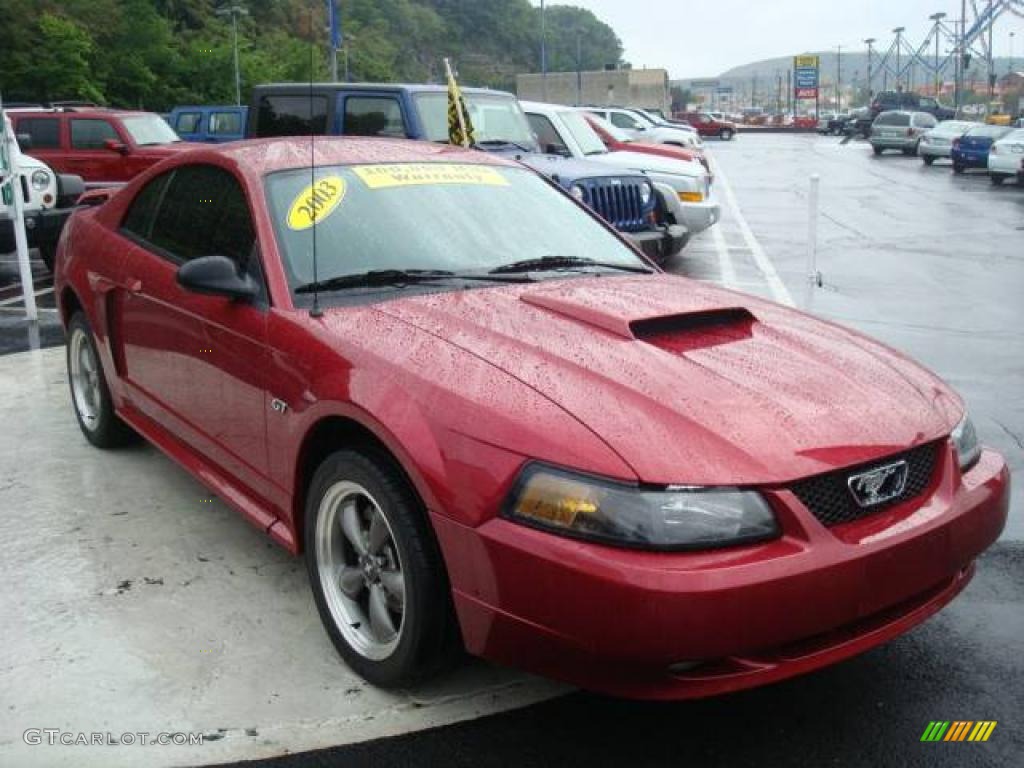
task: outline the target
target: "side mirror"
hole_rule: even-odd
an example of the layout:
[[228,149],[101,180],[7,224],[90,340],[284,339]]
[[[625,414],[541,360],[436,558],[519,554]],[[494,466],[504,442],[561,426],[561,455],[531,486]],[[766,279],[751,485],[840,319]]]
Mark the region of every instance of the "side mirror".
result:
[[17,133],[16,138],[17,142],[21,150],[28,150],[32,148],[33,143],[31,135],[26,133]]
[[550,143],[545,146],[545,153],[565,157],[571,157],[571,154],[569,150],[566,146],[561,144]]
[[194,259],[183,264],[178,270],[176,276],[177,282],[185,289],[195,293],[227,297],[234,300],[249,301],[258,295],[258,286],[250,276],[239,274],[236,263],[224,256],[213,255]]
[[127,145],[114,139],[106,139],[103,143],[103,147],[108,150],[117,152],[121,154],[128,154],[128,149]]

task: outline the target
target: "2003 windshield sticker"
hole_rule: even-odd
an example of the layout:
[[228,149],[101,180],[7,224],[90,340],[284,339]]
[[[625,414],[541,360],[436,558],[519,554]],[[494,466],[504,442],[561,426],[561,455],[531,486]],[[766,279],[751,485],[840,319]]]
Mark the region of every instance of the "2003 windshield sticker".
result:
[[344,199],[346,191],[345,180],[337,176],[327,176],[316,181],[302,190],[293,201],[287,215],[287,224],[290,229],[297,231],[305,230],[327,218]]
[[382,189],[407,186],[460,184],[467,185],[508,186],[508,182],[503,175],[493,168],[481,165],[465,164],[423,163],[419,164],[366,165],[353,167],[354,173],[371,189]]

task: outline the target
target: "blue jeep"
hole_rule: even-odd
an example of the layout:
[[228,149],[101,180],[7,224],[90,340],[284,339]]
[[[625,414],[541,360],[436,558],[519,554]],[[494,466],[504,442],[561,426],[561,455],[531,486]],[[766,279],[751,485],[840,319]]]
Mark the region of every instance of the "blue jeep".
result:
[[[542,154],[536,139],[514,95],[505,92],[465,87],[463,92],[474,128],[476,148],[509,155],[552,179],[629,238],[650,257],[661,263],[682,250],[687,238],[686,228],[673,220],[660,193],[643,174],[610,171],[606,165]],[[318,134],[366,136],[448,142],[447,91],[445,86],[433,85],[323,83],[317,84],[273,84],[254,86],[247,137],[265,137]]]
[[166,120],[183,140],[191,142],[218,143],[240,140],[245,137],[248,107],[240,106],[180,106],[174,108]]

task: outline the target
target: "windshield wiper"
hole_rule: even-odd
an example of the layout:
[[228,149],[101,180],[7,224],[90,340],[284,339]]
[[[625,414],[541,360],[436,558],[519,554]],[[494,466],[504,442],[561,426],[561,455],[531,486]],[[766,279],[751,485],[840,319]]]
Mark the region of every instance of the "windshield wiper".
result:
[[529,153],[534,151],[520,143],[505,139],[489,139],[487,140],[476,141],[476,145],[485,147],[490,146],[501,146],[505,145],[514,147],[524,152]]
[[490,270],[490,275],[495,275],[552,270],[580,268],[603,268],[636,273],[651,273],[652,269],[639,265],[629,265],[600,261],[586,257],[550,255],[538,258],[524,260],[500,266]]
[[533,282],[529,279],[506,277],[488,273],[466,272],[457,272],[445,270],[405,269],[384,269],[338,276],[315,282],[307,283],[296,288],[294,293],[305,294],[321,291],[330,291],[364,287],[395,286],[443,280],[471,280],[512,283]]

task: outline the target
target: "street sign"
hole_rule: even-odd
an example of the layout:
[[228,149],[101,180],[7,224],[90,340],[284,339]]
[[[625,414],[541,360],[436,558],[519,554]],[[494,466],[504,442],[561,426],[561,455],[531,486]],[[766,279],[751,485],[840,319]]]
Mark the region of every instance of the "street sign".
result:
[[818,56],[803,55],[794,57],[794,94],[796,99],[818,99],[820,63]]
[[696,79],[690,81],[689,86],[693,89],[712,89],[716,88],[720,85],[720,81],[717,79]]
[[816,99],[818,95],[818,88],[795,88],[795,98],[800,99]]

